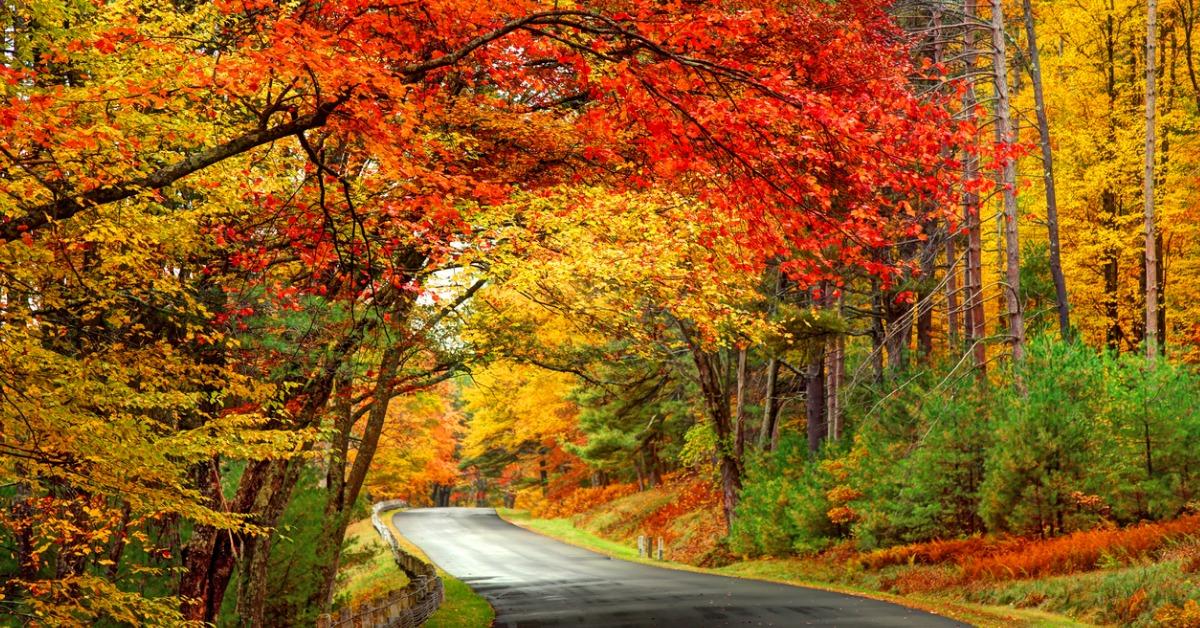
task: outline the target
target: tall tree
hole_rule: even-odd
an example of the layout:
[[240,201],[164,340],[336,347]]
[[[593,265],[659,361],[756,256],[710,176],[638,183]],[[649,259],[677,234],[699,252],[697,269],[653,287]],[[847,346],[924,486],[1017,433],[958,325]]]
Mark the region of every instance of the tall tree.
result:
[[1006,305],[1009,340],[1014,365],[1022,362],[1025,346],[1025,330],[1022,299],[1020,289],[1020,248],[1016,194],[1016,168],[1011,120],[1011,108],[1008,80],[1007,37],[1002,0],[991,0],[992,65],[995,90],[995,117],[996,153],[998,182],[1003,201],[1005,278],[1004,296]]
[[1159,286],[1155,214],[1155,164],[1156,126],[1155,113],[1157,89],[1156,59],[1157,21],[1157,0],[1147,0],[1147,21],[1145,43],[1145,162],[1143,176],[1144,238],[1145,253],[1144,257],[1145,343],[1146,360],[1151,364],[1155,363],[1158,353],[1158,326],[1159,322],[1158,299]]
[[1045,100],[1041,60],[1037,37],[1037,30],[1031,0],[1023,0],[1023,13],[1029,53],[1029,68],[1035,101],[1035,110],[1041,151],[1043,180],[1046,205],[1046,223],[1048,235],[1050,273],[1054,284],[1060,336],[1065,340],[1071,337],[1070,309],[1065,278],[1062,268],[1057,196],[1054,169],[1054,159]]

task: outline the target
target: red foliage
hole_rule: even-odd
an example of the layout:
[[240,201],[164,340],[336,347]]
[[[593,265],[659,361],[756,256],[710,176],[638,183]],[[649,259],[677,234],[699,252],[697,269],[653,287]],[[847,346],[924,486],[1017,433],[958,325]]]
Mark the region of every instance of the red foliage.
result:
[[679,534],[674,528],[674,523],[680,518],[701,510],[714,513],[714,518],[721,520],[717,514],[721,512],[721,495],[711,481],[693,478],[682,478],[677,481],[682,485],[678,492],[678,497],[655,511],[643,521],[641,529],[644,534],[651,538],[662,537],[668,544],[678,538]]

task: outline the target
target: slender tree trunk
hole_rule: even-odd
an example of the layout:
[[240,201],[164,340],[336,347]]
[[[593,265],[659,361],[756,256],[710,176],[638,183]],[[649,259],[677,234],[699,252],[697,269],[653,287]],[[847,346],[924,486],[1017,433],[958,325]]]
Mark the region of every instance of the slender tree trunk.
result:
[[[963,162],[964,193],[963,198],[964,223],[967,231],[967,250],[964,283],[966,289],[965,336],[972,352],[974,365],[980,382],[986,381],[986,346],[983,341],[986,335],[985,315],[982,288],[982,245],[980,201],[977,191],[972,187],[979,178],[977,153],[967,150]],[[968,27],[965,32],[963,57],[968,72],[974,72],[977,64],[977,53],[974,28]],[[977,107],[974,79],[969,77],[963,96],[964,110],[972,115]],[[964,0],[964,11],[970,24],[976,14],[976,0]]]
[[[1166,292],[1166,276],[1167,258],[1170,252],[1164,245],[1163,233],[1159,229],[1156,234],[1158,311],[1158,335],[1157,339],[1159,355],[1166,359],[1167,313]],[[1178,55],[1179,48],[1177,32],[1173,25],[1164,25],[1163,32],[1170,35],[1170,57],[1163,62],[1167,69],[1167,94],[1165,115],[1169,115],[1173,110],[1176,96]],[[1171,152],[1171,129],[1168,125],[1162,131],[1161,159],[1157,176],[1158,185],[1162,185],[1167,175]]]
[[872,279],[872,286],[874,295],[873,299],[874,311],[871,318],[871,333],[872,345],[871,362],[874,382],[879,385],[884,381],[884,354],[886,342],[886,337],[883,320],[886,315],[885,297],[879,291],[879,281]]
[[[916,327],[917,347],[921,362],[927,365],[932,358],[933,352],[933,292],[920,291],[917,297]],[[936,250],[931,248],[922,255],[922,275],[930,281],[935,276]]]
[[1154,364],[1158,353],[1158,291],[1155,210],[1155,146],[1156,124],[1155,115],[1157,78],[1156,74],[1157,0],[1147,0],[1147,25],[1145,51],[1145,154],[1143,179],[1144,231],[1145,257],[1144,261],[1145,283],[1145,347],[1147,363]]
[[[1112,245],[1106,245],[1103,252],[1104,308],[1107,321],[1106,343],[1113,352],[1121,351],[1121,341],[1124,336],[1119,317],[1119,260],[1117,248]],[[1107,116],[1107,140],[1110,147],[1116,145],[1117,90],[1116,85],[1116,33],[1113,3],[1106,4],[1107,12],[1101,31],[1104,40],[1105,58],[1105,90],[1108,103]],[[1101,193],[1102,225],[1106,235],[1116,234],[1122,208],[1114,188],[1111,184]]]
[[1024,17],[1030,60],[1030,71],[1035,100],[1035,108],[1042,158],[1045,195],[1047,206],[1047,224],[1049,251],[1049,262],[1052,279],[1054,283],[1060,335],[1063,340],[1071,340],[1070,310],[1066,285],[1061,262],[1061,252],[1055,178],[1053,166],[1053,153],[1044,96],[1042,73],[1033,12],[1030,0],[1023,0]]
[[747,350],[744,346],[738,350],[738,358],[736,380],[736,407],[734,425],[735,437],[734,448],[735,454],[740,460],[744,454],[746,431],[746,409],[747,387]]
[[780,365],[776,358],[771,357],[767,366],[767,378],[764,395],[763,408],[763,419],[760,430],[759,439],[759,448],[765,451],[771,450],[772,436],[775,426],[777,412],[776,395],[777,382]]
[[915,320],[919,315],[914,306],[908,303],[897,303],[895,299],[895,293],[888,293],[880,299],[884,320],[884,346],[887,352],[887,364],[894,374],[905,370],[908,365],[908,354]]
[[950,347],[958,349],[960,340],[960,331],[962,314],[958,301],[958,270],[955,240],[955,235],[947,231],[944,247],[947,266],[946,275],[947,322],[948,342]]
[[[1016,196],[1016,182],[1015,161],[1011,153],[1012,140],[1005,25],[1002,0],[991,0],[991,18],[993,46],[992,61],[995,84],[995,128],[998,150],[1002,151],[1000,162],[1000,180],[1004,210],[1006,305],[1013,364],[1018,364],[1023,360],[1025,344],[1025,333],[1020,288],[1020,250]],[[1023,385],[1017,380],[1018,388]]]
[[842,436],[842,415],[839,396],[844,378],[845,364],[845,337],[839,333],[829,341],[831,345],[826,357],[826,382],[825,387],[827,436],[832,440],[837,441]]

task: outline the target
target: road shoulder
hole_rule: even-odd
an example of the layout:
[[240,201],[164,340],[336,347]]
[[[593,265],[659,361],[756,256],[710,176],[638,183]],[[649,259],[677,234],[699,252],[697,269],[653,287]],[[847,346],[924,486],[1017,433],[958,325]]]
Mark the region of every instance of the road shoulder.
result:
[[[487,600],[472,589],[466,584],[435,565],[444,585],[445,598],[437,611],[424,626],[428,628],[485,628],[492,625],[495,615],[495,611]],[[394,509],[382,512],[380,516],[388,527],[397,541],[405,551],[427,563],[433,563],[427,555],[398,531],[392,518],[403,509]]]

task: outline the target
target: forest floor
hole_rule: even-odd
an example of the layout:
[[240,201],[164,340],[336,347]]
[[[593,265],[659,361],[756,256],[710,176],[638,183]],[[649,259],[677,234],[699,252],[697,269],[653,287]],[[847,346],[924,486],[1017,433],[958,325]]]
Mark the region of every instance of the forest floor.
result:
[[[927,610],[982,626],[1067,626],[1096,625],[1200,627],[1200,539],[1200,519],[1190,518],[1126,529],[1082,533],[1049,541],[1014,539],[973,539],[909,546],[862,553],[843,545],[815,555],[747,559],[731,555],[713,531],[713,510],[680,513],[667,525],[654,513],[677,501],[680,486],[668,486],[640,492],[602,504],[569,518],[533,518],[525,511],[500,510],[501,516],[522,527],[618,558],[738,577],[755,578],[858,594]],[[666,563],[637,557],[636,543],[638,534],[659,535],[668,530]]]
[[[367,518],[353,523],[347,529],[346,539],[352,541],[350,552],[365,552],[370,554],[342,571],[344,579],[339,589],[340,594],[345,595],[350,605],[384,594],[407,583],[407,576],[393,562],[390,552],[373,527],[371,520]],[[494,612],[489,603],[464,583],[439,569],[445,591],[445,598],[438,610],[425,625],[430,628],[478,628],[490,626],[494,617]],[[408,552],[428,562],[428,557],[396,532],[391,522],[391,511],[380,514],[401,545]]]

